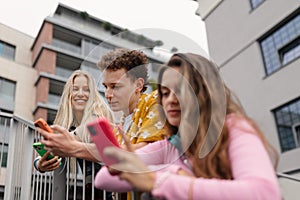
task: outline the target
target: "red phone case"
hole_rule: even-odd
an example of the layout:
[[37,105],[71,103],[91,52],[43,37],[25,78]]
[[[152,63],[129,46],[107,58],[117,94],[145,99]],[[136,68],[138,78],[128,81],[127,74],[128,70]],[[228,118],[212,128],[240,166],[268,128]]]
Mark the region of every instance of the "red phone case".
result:
[[106,157],[103,153],[104,148],[111,146],[120,147],[120,146],[116,138],[108,120],[104,118],[100,118],[87,124],[87,127],[90,133],[91,137],[97,148],[99,152],[99,153],[103,163],[104,162],[106,166],[109,166],[113,164],[117,163],[117,160],[113,158]]
[[34,123],[35,126],[43,129],[44,130],[45,130],[51,133],[55,133],[53,131],[47,123],[43,118],[38,118],[40,119],[37,119]]

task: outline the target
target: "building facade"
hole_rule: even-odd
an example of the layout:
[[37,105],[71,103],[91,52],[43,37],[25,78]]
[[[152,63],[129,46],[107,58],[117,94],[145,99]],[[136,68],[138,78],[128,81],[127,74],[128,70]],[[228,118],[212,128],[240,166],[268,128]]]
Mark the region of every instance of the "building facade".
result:
[[[0,113],[9,113],[21,116],[25,118],[32,119],[32,109],[34,105],[35,93],[34,84],[34,80],[36,76],[36,71],[31,68],[31,59],[30,46],[33,42],[33,38],[25,34],[1,24],[0,25],[0,97]],[[5,128],[9,123],[1,115],[0,120],[0,160],[1,164],[0,169],[0,199],[3,199],[4,195],[4,188],[6,177],[7,158],[9,145],[9,137]]]
[[[0,23],[0,115],[0,158],[1,162],[0,185],[0,199],[3,199],[6,171],[7,158],[9,146],[8,133],[9,122],[3,118],[2,114],[12,114],[22,118],[28,123],[36,119],[41,117],[47,120],[49,124],[52,124],[57,110],[63,88],[66,81],[73,71],[79,69],[90,72],[94,77],[96,81],[101,82],[98,77],[101,77],[100,71],[96,65],[102,55],[111,50],[121,47],[131,49],[141,49],[148,57],[150,61],[149,72],[150,77],[155,78],[160,64],[166,62],[165,58],[155,55],[152,50],[156,45],[161,45],[162,41],[155,41],[139,34],[134,33],[105,21],[89,15],[87,12],[77,10],[63,4],[59,4],[56,9],[55,13],[51,16],[45,18],[37,36],[34,38]],[[103,90],[99,86],[99,92],[103,95]]]
[[1,32],[0,37],[0,112],[13,113],[19,115],[25,118],[32,119],[32,110],[29,108],[32,108],[34,104],[35,94],[34,83],[33,81],[36,76],[36,72],[31,66],[31,55],[30,46],[34,39],[31,37],[14,29],[8,27],[0,23],[0,28]]
[[[157,72],[156,63],[160,64],[166,61],[165,59],[154,54],[151,50],[157,45],[161,45],[161,41],[154,41],[142,35],[136,34],[120,27],[89,15],[87,12],[74,9],[63,4],[59,4],[54,14],[45,18],[37,36],[33,38],[25,34],[1,24],[0,45],[0,96],[0,111],[15,114],[29,120],[34,120],[40,117],[45,118],[51,124],[54,119],[64,84],[69,76],[74,70],[81,69],[89,72],[94,76],[95,80],[99,82],[100,72],[96,65],[101,56],[107,52],[116,48],[121,47],[132,49],[141,49],[146,53],[150,60],[150,68],[149,72],[150,76],[155,76]],[[98,89],[103,93],[103,87]]]
[[[197,13],[205,22],[207,34],[210,58],[219,65],[221,73],[226,83],[238,96],[247,113],[257,122],[265,134],[267,138],[276,148],[280,154],[279,164],[277,169],[279,174],[280,173],[300,178],[300,79],[299,80],[300,71],[300,1],[270,0],[213,0],[209,6],[207,0],[198,0],[199,6]],[[282,185],[283,192],[286,199],[293,199],[297,193],[299,198],[298,190],[287,191],[289,187],[287,182],[287,185]]]

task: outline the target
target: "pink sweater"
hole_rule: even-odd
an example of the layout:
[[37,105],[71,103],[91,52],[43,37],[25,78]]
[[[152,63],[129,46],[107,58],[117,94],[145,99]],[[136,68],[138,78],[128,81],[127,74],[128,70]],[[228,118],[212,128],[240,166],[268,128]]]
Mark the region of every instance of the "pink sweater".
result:
[[[274,200],[281,199],[280,190],[274,170],[269,157],[260,139],[253,133],[254,129],[246,121],[232,117],[227,117],[226,122],[228,126],[230,134],[228,151],[232,169],[234,180],[226,180],[198,178],[194,179],[192,192],[193,199],[228,199],[232,200],[237,199],[253,199]],[[179,157],[177,149],[166,140],[156,142],[152,143],[138,150],[137,152],[142,160],[149,165],[156,165],[148,168],[160,168],[156,173],[157,181],[166,170],[172,173],[158,187],[152,190],[152,195],[164,199],[187,199],[192,179],[193,178],[176,174],[179,168],[188,169]],[[100,189],[118,192],[132,191],[132,187],[125,181],[121,181],[117,176],[111,176],[108,171],[104,166],[97,174],[95,181],[95,186]],[[147,154],[146,152],[152,152]]]

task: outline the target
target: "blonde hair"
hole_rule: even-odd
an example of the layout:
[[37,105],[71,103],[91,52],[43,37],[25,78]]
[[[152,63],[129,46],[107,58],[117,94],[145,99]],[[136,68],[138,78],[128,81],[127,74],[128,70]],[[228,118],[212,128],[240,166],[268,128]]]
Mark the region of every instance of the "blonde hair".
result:
[[88,86],[90,91],[89,98],[86,106],[84,110],[84,114],[82,120],[77,128],[76,133],[79,138],[82,142],[91,142],[90,136],[85,125],[88,122],[99,117],[106,117],[110,122],[114,122],[112,112],[108,105],[105,102],[98,92],[94,78],[88,73],[80,70],[75,70],[68,79],[65,85],[60,101],[59,106],[54,123],[63,127],[69,130],[73,126],[75,126],[75,116],[73,112],[72,106],[72,102],[71,100],[72,96],[71,94],[75,78],[79,76],[83,76],[87,78],[88,82]]

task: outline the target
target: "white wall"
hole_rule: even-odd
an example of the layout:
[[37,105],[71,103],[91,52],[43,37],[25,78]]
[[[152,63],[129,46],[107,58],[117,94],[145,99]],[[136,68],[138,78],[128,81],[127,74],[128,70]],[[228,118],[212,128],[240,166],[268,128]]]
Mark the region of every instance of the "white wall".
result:
[[33,42],[33,38],[25,34],[4,25],[0,23],[0,40],[1,40],[16,46],[16,50],[15,61],[13,61],[0,57],[0,76],[10,80],[16,82],[15,105],[15,110],[14,114],[29,120],[33,120],[32,113],[34,108],[35,98],[35,91],[34,82],[37,76],[37,72],[31,66],[31,53],[30,49]]

